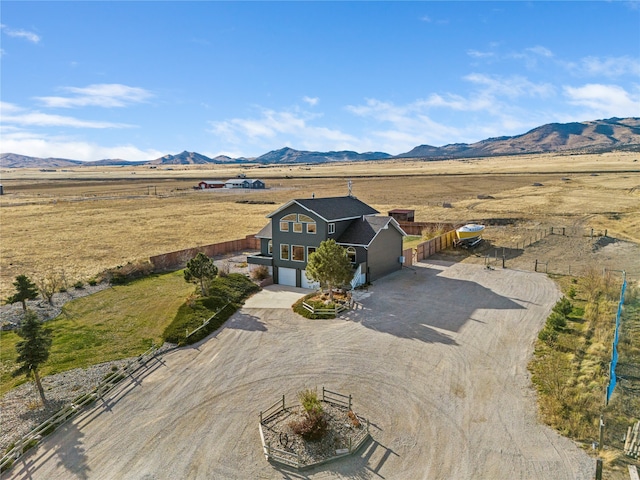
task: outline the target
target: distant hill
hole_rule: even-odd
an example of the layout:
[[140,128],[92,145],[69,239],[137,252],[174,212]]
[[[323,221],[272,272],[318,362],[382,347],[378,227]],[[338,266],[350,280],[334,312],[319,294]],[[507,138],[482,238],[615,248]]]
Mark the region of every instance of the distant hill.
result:
[[183,151],[182,153],[175,155],[166,155],[157,159],[145,163],[152,165],[198,165],[216,163],[222,163],[195,152],[191,152]]
[[405,153],[393,156],[383,152],[373,152],[359,153],[352,151],[336,151],[324,152],[300,151],[287,147],[269,152],[256,158],[233,158],[222,155],[212,159],[199,153],[185,151],[176,155],[166,155],[154,160],[138,162],[132,162],[115,159],[107,159],[90,162],[56,158],[39,158],[9,153],[0,154],[0,168],[60,168],[84,165],[90,166],[103,165],[197,165],[252,162],[264,164],[287,164],[340,162],[389,159],[394,158],[419,158],[429,160],[436,160],[522,154],[564,152],[587,153],[599,153],[618,149],[623,150],[640,151],[640,117],[622,119],[618,118],[583,122],[545,124],[521,135],[490,138],[472,144],[458,143],[438,147],[427,145],[420,145]]
[[615,149],[636,150],[640,151],[640,118],[612,119],[583,122],[576,122],[563,124],[557,123],[548,124],[534,129],[524,134],[511,137],[503,137],[491,138],[471,144],[452,144],[441,147],[435,147],[427,145],[421,145],[404,154],[397,155],[396,158],[425,158],[432,159],[455,158],[463,158],[534,153],[571,152],[597,153]]
[[293,163],[315,163],[338,162],[351,161],[376,160],[390,158],[391,155],[381,152],[369,152],[361,154],[353,151],[338,151],[322,152],[300,151],[286,147],[281,149],[272,151],[256,158],[254,162],[266,164]]
[[80,161],[56,158],[39,158],[10,153],[2,153],[0,156],[0,167],[5,168],[60,168],[76,166],[84,164],[85,162]]

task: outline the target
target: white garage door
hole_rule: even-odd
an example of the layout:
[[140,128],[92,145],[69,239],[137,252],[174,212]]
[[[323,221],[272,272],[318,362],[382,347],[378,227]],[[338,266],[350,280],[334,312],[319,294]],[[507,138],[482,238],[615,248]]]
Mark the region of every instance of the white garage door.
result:
[[279,267],[278,270],[278,283],[282,285],[292,286],[295,287],[296,285],[296,269]]
[[304,269],[301,273],[301,284],[302,288],[311,289],[318,289],[319,287],[319,282],[314,282],[308,279],[305,274],[305,270]]

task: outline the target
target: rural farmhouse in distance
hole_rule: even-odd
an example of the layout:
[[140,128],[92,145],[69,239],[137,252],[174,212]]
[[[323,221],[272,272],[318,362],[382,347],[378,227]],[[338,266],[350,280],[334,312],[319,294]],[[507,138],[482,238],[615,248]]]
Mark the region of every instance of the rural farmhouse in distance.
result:
[[217,180],[206,180],[200,181],[194,189],[203,189],[201,190],[209,189],[232,188],[257,189],[264,189],[266,186],[262,180],[254,179],[239,178],[237,179],[231,179],[225,182]]
[[308,280],[305,274],[306,264],[309,255],[315,251],[322,241],[332,239],[345,248],[354,269],[354,276],[351,285],[355,287],[375,280],[402,268],[402,252],[403,238],[406,234],[395,219],[389,216],[376,216],[379,212],[353,196],[301,199],[291,200],[267,216],[271,220],[256,236],[260,241],[260,253],[246,258],[249,264],[267,266],[276,284],[315,289],[317,285]]

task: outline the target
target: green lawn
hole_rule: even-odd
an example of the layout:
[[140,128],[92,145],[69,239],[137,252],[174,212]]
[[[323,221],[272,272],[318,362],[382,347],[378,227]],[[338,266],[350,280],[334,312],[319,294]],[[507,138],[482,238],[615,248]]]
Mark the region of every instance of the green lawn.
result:
[[[187,295],[195,290],[195,286],[184,281],[182,270],[167,274],[150,276],[125,285],[112,287],[95,294],[72,301],[65,306],[61,315],[45,324],[54,331],[50,358],[41,369],[42,376],[61,372],[75,368],[82,368],[104,362],[136,356],[150,348],[152,343],[161,344],[163,331],[173,320],[179,308],[184,302]],[[25,381],[23,376],[13,379],[10,372],[16,367],[15,360],[16,356],[15,345],[20,339],[15,332],[0,332],[0,396]]]
[[412,248],[412,249],[416,248],[418,244],[422,243],[426,240],[423,240],[422,236],[409,235],[403,238],[403,250],[405,249]]

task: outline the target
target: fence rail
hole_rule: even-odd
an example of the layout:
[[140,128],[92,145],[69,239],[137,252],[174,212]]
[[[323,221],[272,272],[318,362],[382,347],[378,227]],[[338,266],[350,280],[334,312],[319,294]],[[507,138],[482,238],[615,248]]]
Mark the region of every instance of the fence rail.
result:
[[196,333],[207,326],[214,318],[228,306],[229,306],[231,302],[227,302],[226,304],[217,311],[209,318],[203,321],[203,324],[191,332],[190,331],[189,333],[187,328],[185,338],[189,338],[192,335]]
[[303,301],[303,307],[307,310],[313,314],[328,314],[337,315],[348,308],[347,306],[341,304],[337,304],[332,308],[317,308]]
[[36,446],[46,436],[80,412],[84,407],[92,404],[116,387],[125,377],[130,376],[145,365],[150,360],[156,357],[158,348],[154,344],[150,349],[125,365],[121,371],[115,371],[106,376],[91,392],[80,395],[72,402],[64,407],[42,423],[14,442],[12,448],[8,450],[0,460],[0,473],[11,468],[14,462],[30,449]]
[[325,389],[323,386],[322,391],[322,400],[326,402],[334,404],[343,406],[348,408],[348,410],[352,410],[352,395],[345,395]]
[[[259,429],[263,447],[263,452],[268,461],[272,461],[293,467],[297,469],[303,469],[308,468],[349,455],[357,451],[370,437],[370,422],[366,419],[366,428],[357,431],[348,438],[348,447],[340,450],[336,450],[336,455],[315,463],[304,463],[298,451],[286,450],[272,447],[270,441],[265,439],[263,427],[273,432],[277,431],[268,424],[276,422],[276,419],[284,412],[289,413],[294,407],[291,406],[287,407],[285,401],[285,395],[280,399],[259,414]],[[322,386],[322,401],[351,411],[352,403],[352,396],[342,394],[328,390]],[[365,424],[365,420],[361,418],[357,417],[362,424]]]

